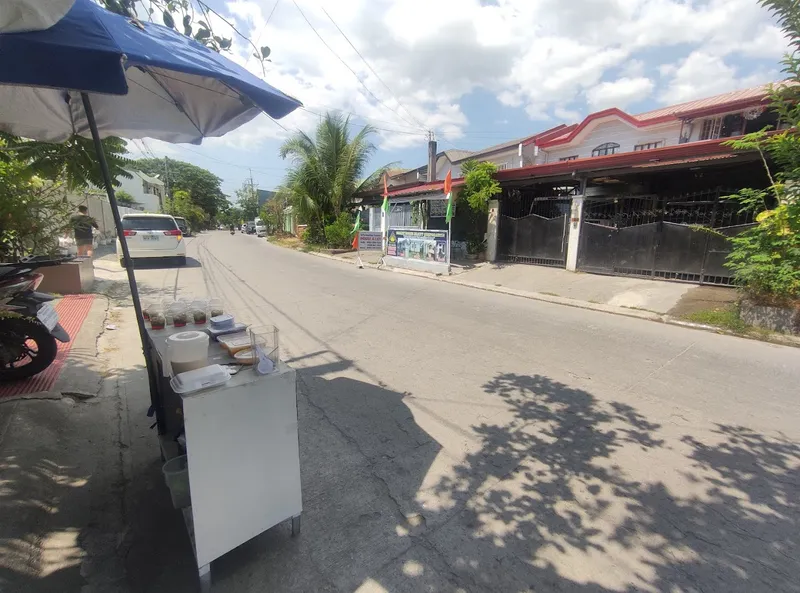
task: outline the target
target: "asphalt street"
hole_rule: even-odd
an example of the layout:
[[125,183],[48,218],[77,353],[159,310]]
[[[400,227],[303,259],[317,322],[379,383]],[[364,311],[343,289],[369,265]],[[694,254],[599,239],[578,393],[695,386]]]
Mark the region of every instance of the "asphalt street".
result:
[[[189,239],[188,266],[180,268],[147,265],[136,272],[144,296],[220,296],[243,322],[275,324],[280,330],[282,357],[299,370],[299,413],[304,506],[303,534],[292,540],[285,525],[274,529],[214,563],[214,591],[440,591],[711,592],[800,591],[800,411],[800,350],[787,347],[491,293],[397,273],[365,269],[276,247],[257,237],[214,231]],[[175,546],[176,562],[191,577],[188,545]],[[140,590],[160,590],[158,581],[143,579]]]

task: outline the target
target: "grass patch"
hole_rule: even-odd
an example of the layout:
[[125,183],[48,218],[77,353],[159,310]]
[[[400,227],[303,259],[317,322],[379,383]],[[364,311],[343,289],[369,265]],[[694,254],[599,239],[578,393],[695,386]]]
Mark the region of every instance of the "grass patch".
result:
[[283,247],[290,248],[294,249],[301,248],[302,242],[300,238],[292,236],[276,236],[272,235],[268,237],[268,242]]
[[684,319],[691,322],[715,326],[731,331],[739,333],[746,333],[753,329],[740,318],[739,309],[738,305],[727,305],[727,306],[709,309],[700,310],[684,315]]

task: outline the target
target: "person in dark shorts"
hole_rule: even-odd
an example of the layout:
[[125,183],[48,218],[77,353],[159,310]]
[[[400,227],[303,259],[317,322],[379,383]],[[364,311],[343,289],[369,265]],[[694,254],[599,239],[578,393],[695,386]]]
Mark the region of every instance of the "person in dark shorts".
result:
[[93,256],[92,229],[99,229],[95,219],[88,215],[88,210],[86,206],[80,205],[77,212],[70,217],[70,223],[72,227],[77,247],[77,256]]

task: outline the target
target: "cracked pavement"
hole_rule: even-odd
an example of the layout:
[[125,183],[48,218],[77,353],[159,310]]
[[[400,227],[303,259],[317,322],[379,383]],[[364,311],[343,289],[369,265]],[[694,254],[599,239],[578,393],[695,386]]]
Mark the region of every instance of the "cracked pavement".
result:
[[[298,405],[304,510],[302,535],[290,538],[288,525],[279,525],[213,563],[213,592],[371,592],[532,591],[609,592],[799,592],[800,440],[797,399],[800,376],[800,350],[481,291],[404,275],[364,269],[275,247],[254,237],[212,231],[189,240],[189,266],[181,269],[148,265],[136,271],[144,297],[208,295],[222,297],[243,322],[276,324],[280,329],[282,354],[298,371]],[[40,583],[67,583],[58,591],[194,591],[196,580],[188,539],[161,479],[155,435],[148,428],[146,392],[130,306],[112,299],[108,315],[119,314],[119,332],[106,332],[98,345],[108,363],[98,396],[70,407],[62,419],[76,430],[74,413],[108,401],[104,441],[91,444],[107,472],[58,470],[87,484],[72,487],[70,504],[94,492],[86,516],[67,513],[61,531],[74,530],[76,560],[46,577],[19,579],[27,591],[50,590]],[[116,298],[123,275],[112,257],[97,261],[98,272]],[[58,518],[66,503],[49,502]],[[30,567],[48,567],[42,554]]]

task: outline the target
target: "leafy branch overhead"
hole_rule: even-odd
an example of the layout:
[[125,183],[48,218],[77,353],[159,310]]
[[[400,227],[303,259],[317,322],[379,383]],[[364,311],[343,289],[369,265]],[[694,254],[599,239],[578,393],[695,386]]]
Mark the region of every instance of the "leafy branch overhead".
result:
[[268,46],[257,47],[249,37],[239,31],[234,24],[202,0],[100,0],[102,5],[110,11],[137,20],[145,18],[151,21],[160,21],[163,25],[180,32],[186,36],[217,52],[230,51],[234,42],[231,38],[216,34],[212,22],[215,18],[222,22],[251,47],[253,57],[260,62],[264,73],[264,62],[269,61],[271,51]]

